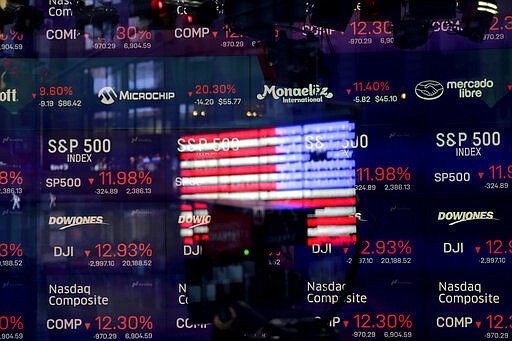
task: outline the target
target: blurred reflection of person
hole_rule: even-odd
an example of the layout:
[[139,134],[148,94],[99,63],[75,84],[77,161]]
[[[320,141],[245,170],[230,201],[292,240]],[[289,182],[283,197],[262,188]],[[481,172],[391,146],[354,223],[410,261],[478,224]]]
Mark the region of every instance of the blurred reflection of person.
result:
[[52,193],[50,193],[49,196],[50,196],[50,200],[49,207],[50,209],[54,207],[56,207],[56,196]]
[[94,167],[94,171],[107,170],[107,159],[105,156],[98,161],[97,162]]
[[13,202],[12,210],[17,210],[15,209],[21,210],[20,205],[21,197],[14,193],[13,192],[11,201]]
[[130,169],[133,171],[137,170],[137,167],[136,160],[135,156],[130,156],[129,163],[130,161]]
[[0,90],[2,90],[6,88],[7,86],[4,80],[7,73],[7,71],[3,71],[2,73],[1,71],[0,78]]

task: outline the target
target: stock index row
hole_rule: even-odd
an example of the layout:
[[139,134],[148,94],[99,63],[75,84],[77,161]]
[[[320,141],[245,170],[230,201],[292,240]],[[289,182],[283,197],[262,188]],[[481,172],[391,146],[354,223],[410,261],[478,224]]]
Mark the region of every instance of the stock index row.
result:
[[[388,20],[374,21],[360,21],[361,4],[355,1],[353,12],[338,14],[346,16],[347,26],[338,30],[317,26],[305,19],[306,10],[304,8],[304,20],[275,25],[275,35],[258,36],[257,32],[267,30],[269,25],[266,18],[254,23],[237,12],[225,13],[223,1],[211,1],[201,2],[212,4],[210,10],[198,10],[196,4],[185,1],[167,2],[155,0],[133,4],[122,2],[103,4],[65,0],[36,1],[30,5],[11,0],[14,5],[4,8],[4,31],[1,38],[0,51],[3,55],[13,57],[95,57],[152,56],[219,55],[256,55],[262,53],[265,39],[278,38],[280,31],[290,31],[290,38],[304,40],[309,36],[321,38],[324,52],[333,51],[337,53],[372,52],[398,52],[395,42],[396,37],[393,33],[393,27],[399,25]],[[480,43],[471,41],[459,33],[464,24],[459,16],[447,19],[428,20],[430,38],[426,45],[418,47],[421,51],[493,48],[510,48],[512,21],[510,2],[499,0],[497,8]],[[258,15],[276,16],[270,4],[264,3]],[[233,25],[229,22],[231,14],[235,17]],[[289,2],[288,7],[296,6]],[[15,17],[16,10],[21,13]]]

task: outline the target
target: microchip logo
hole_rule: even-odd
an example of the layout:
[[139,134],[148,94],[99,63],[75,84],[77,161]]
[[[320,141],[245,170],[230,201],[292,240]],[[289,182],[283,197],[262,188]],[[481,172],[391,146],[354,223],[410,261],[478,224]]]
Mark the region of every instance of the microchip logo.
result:
[[444,92],[444,88],[442,84],[434,80],[426,80],[417,84],[415,88],[415,95],[421,99],[429,101],[438,99],[442,96]]
[[107,86],[102,88],[101,88],[99,92],[98,93],[98,98],[101,98],[100,102],[106,105],[110,105],[113,104],[117,95],[115,91],[112,87]]

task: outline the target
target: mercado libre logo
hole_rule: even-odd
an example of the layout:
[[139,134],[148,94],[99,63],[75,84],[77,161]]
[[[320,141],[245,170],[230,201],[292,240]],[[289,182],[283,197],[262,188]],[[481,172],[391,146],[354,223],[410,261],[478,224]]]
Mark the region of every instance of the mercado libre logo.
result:
[[418,98],[429,101],[438,99],[444,94],[445,90],[455,90],[458,97],[462,99],[482,98],[485,94],[485,89],[490,89],[494,88],[494,81],[490,79],[484,78],[483,79],[471,80],[452,80],[446,82],[445,86],[439,82],[434,80],[426,80],[417,84],[415,88],[415,93]]
[[109,223],[105,223],[104,220],[105,220],[103,216],[50,216],[48,222],[50,226],[58,226],[58,230],[65,230],[72,227],[84,225],[110,225]]
[[257,100],[264,100],[269,95],[271,95],[273,99],[277,100],[281,99],[283,103],[322,103],[324,98],[329,99],[333,97],[333,93],[328,91],[328,87],[321,86],[317,84],[310,84],[306,87],[298,88],[288,88],[264,85],[263,93],[257,94]]
[[175,92],[167,91],[122,91],[116,92],[111,86],[106,86],[100,89],[97,96],[102,104],[109,105],[113,104],[116,100],[123,101],[151,101],[170,100],[175,98]]
[[415,93],[418,98],[429,101],[438,99],[442,96],[444,92],[444,88],[442,84],[434,80],[426,80],[417,84],[415,88]]

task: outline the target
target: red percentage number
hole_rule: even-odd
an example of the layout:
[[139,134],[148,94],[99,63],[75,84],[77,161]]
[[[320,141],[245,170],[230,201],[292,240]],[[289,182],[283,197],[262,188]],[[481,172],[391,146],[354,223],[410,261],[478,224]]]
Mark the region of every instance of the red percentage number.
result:
[[123,171],[116,172],[114,178],[112,172],[108,171],[109,172],[100,172],[99,175],[100,176],[102,185],[116,185],[114,184],[123,185],[131,185],[144,184],[151,185],[153,181],[149,171],[138,171],[140,172],[132,171],[127,172]]
[[146,244],[142,243],[140,244],[139,245],[139,249],[141,253],[141,256],[144,256],[151,257],[153,253],[153,250],[151,249],[151,245],[150,243]]
[[22,321],[22,317],[20,316],[9,316],[11,317],[5,316],[0,316],[0,330],[6,330],[10,329],[11,330],[23,330],[24,326],[24,324]]
[[353,315],[356,323],[356,328],[361,329],[371,329],[375,328],[382,329],[393,329],[402,328],[411,329],[413,326],[413,322],[409,313],[408,315],[402,314],[378,314],[373,317],[371,314],[359,314]]
[[9,39],[12,41],[17,40],[19,41],[23,39],[23,34],[17,32],[11,29],[7,34],[0,33],[0,39],[1,41],[5,41]]
[[15,184],[21,185],[23,183],[23,179],[21,175],[21,171],[15,172],[17,171],[8,171],[10,172],[4,171],[0,171],[0,185],[5,185],[10,184],[14,185]]
[[23,179],[21,176],[21,171],[16,172],[14,171],[10,171],[9,173],[9,177],[11,180],[11,184],[16,184],[20,185],[23,183]]
[[400,167],[390,166],[388,167],[377,167],[374,169],[367,167],[363,168],[361,167],[356,169],[357,178],[360,182],[369,181],[369,182],[376,181],[378,182],[383,181],[411,181],[411,174],[408,167]]
[[143,243],[130,243],[128,244],[124,243],[120,243],[117,245],[117,249],[110,243],[106,243],[104,244],[97,244],[93,247],[97,250],[98,257],[103,257],[107,258],[116,257],[135,257],[142,256],[150,257],[154,254],[150,243],[147,244]]
[[153,323],[151,320],[151,316],[140,316],[139,319],[139,321],[141,325],[141,329],[153,330]]
[[151,316],[121,315],[116,318],[109,315],[105,315],[103,316],[98,316],[94,319],[97,323],[98,330],[106,331],[115,330],[137,330],[144,329],[149,330],[153,329],[153,323],[151,320]]
[[227,92],[230,94],[234,94],[236,93],[236,89],[234,84],[229,84],[225,87],[227,87]]
[[397,243],[399,249],[400,254],[404,254],[410,255],[412,252],[412,245],[411,247],[410,242],[408,239],[407,241],[399,240]]
[[141,30],[137,33],[139,34],[139,39],[143,40],[141,39],[151,40],[152,36],[152,32],[145,30]]
[[404,167],[406,168],[400,167],[397,168],[397,173],[399,176],[399,180],[411,181],[411,175],[409,171],[409,167]]
[[23,256],[23,249],[21,248],[21,244],[16,244],[12,243],[10,244],[9,245],[9,249],[12,257],[18,256],[19,257]]
[[151,185],[153,181],[152,177],[150,176],[150,172],[139,171],[138,176],[140,180],[140,183],[143,184]]
[[401,314],[398,316],[398,320],[400,323],[400,327],[403,328],[407,328],[409,329],[413,327],[413,323],[411,319],[411,315],[409,314],[407,315]]
[[236,91],[236,86],[233,84],[215,84],[211,85],[205,84],[197,84],[195,87],[195,92],[193,92],[197,95],[220,94],[224,95],[227,94],[236,94],[237,90]]
[[152,38],[152,34],[150,31],[144,30],[140,30],[135,26],[123,26],[121,25],[117,27],[116,34],[115,38],[122,41],[126,39],[131,40],[135,40],[139,39],[142,40],[144,39],[149,40]]
[[390,91],[390,86],[388,81],[371,81],[365,82],[359,81],[361,82],[354,82],[353,85],[356,92],[365,92],[376,91],[374,92],[383,91]]
[[363,246],[362,253],[364,255],[370,255],[374,254],[383,255],[394,255],[398,253],[401,254],[406,254],[408,255],[412,253],[412,247],[409,240],[406,241],[402,240],[390,240],[386,241],[382,240],[377,240],[373,245],[371,241],[364,240],[362,246]]
[[48,86],[50,87],[41,86],[39,90],[39,95],[42,96],[62,96],[64,95],[69,96],[73,95],[73,91],[72,86]]
[[23,34],[18,32],[11,29],[9,32],[10,36],[11,36],[11,40],[13,40],[14,42],[15,39],[20,40],[24,39],[23,38]]
[[385,81],[386,82],[381,81],[380,83],[380,87],[382,90],[389,91],[390,89],[389,82]]
[[0,246],[0,257],[9,257],[7,256],[15,257],[19,257],[23,256],[23,249],[21,248],[21,244],[17,244],[11,243],[9,244],[5,243],[1,243]]

